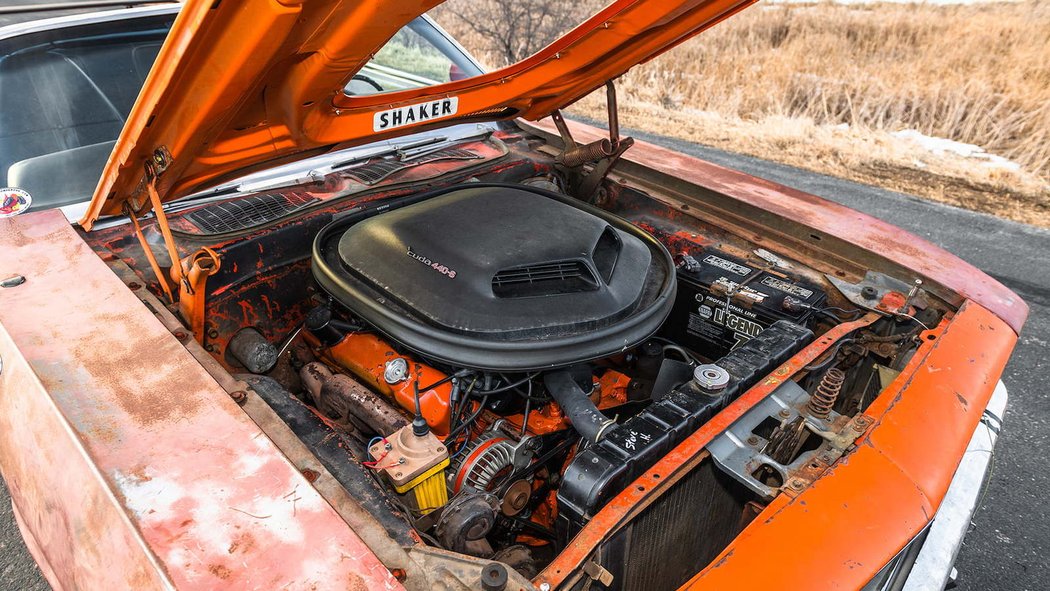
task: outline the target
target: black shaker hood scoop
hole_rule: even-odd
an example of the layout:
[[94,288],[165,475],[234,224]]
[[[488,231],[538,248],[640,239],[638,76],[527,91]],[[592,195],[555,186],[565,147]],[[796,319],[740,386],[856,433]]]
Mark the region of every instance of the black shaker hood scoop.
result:
[[652,335],[666,318],[673,304],[675,277],[672,260],[664,247],[643,231],[606,212],[561,195],[522,185],[491,185],[476,183],[444,189],[374,215],[361,215],[335,221],[320,232],[314,243],[313,274],[322,287],[348,310],[399,343],[430,358],[461,366],[492,370],[525,370],[567,365],[616,353]]

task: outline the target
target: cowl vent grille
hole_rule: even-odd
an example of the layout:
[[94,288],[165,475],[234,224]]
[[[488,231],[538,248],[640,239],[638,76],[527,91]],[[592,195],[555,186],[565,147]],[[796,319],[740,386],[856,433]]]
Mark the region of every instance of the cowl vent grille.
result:
[[495,296],[502,298],[513,298],[530,297],[582,292],[596,290],[599,286],[593,275],[583,262],[575,260],[569,260],[537,264],[501,270],[492,278],[492,289]]
[[319,200],[318,198],[296,193],[256,195],[237,200],[210,205],[188,213],[184,217],[204,233],[210,235],[239,232],[275,221],[298,211]]

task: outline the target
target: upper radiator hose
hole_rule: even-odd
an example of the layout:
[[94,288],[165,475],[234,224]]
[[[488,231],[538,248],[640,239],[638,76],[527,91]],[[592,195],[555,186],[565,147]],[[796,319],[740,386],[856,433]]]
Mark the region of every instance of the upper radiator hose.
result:
[[615,422],[604,415],[574,379],[570,370],[555,371],[544,374],[544,383],[549,393],[559,405],[563,412],[567,415],[576,431],[584,438],[592,442],[596,442],[609,432],[611,427],[615,426]]

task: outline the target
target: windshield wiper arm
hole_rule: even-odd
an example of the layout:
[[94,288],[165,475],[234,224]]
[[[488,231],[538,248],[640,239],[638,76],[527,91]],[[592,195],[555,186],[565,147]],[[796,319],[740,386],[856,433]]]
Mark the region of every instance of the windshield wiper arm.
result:
[[334,171],[370,159],[395,154],[400,154],[406,151],[428,146],[438,143],[443,143],[448,141],[448,137],[444,136],[436,136],[403,144],[393,145],[371,152],[359,154],[347,160],[336,163],[331,166],[331,170]]

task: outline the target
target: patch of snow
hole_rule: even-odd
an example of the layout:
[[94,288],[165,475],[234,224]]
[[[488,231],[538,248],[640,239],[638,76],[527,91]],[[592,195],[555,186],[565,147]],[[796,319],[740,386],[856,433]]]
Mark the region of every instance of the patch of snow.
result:
[[977,161],[983,166],[1013,171],[1021,171],[1021,165],[1004,157],[989,153],[982,147],[972,144],[968,144],[948,139],[929,136],[915,130],[907,129],[891,133],[893,136],[916,144],[935,155],[942,156],[946,154],[952,154]]

